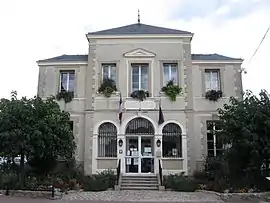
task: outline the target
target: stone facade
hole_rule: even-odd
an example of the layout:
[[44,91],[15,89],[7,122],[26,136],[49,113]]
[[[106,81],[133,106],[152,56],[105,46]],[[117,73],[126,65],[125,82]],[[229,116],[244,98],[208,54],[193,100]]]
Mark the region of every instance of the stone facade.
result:
[[[191,175],[195,169],[200,169],[204,159],[207,155],[206,121],[213,120],[213,116],[217,115],[217,108],[228,102],[230,96],[241,98],[242,92],[241,66],[242,60],[216,55],[191,55],[191,41],[193,34],[187,35],[176,34],[178,35],[153,34],[132,36],[128,34],[124,35],[93,35],[89,33],[87,37],[89,44],[89,53],[85,57],[73,55],[65,55],[50,59],[38,61],[39,73],[38,93],[42,98],[57,94],[59,90],[59,76],[61,70],[75,70],[75,76],[74,99],[69,104],[59,100],[60,107],[70,112],[72,121],[74,121],[74,136],[77,144],[76,157],[77,161],[84,164],[84,169],[86,174],[96,173],[105,169],[116,169],[118,160],[122,160],[121,171],[125,174],[126,166],[126,138],[125,131],[128,124],[134,118],[144,118],[151,122],[154,129],[152,148],[154,160],[154,173],[158,173],[158,160],[162,161],[164,174],[183,172]],[[162,129],[168,123],[173,123],[181,127],[182,135],[182,157],[176,158],[171,158],[159,156],[162,152],[162,147],[155,146],[158,139],[162,141]],[[132,63],[143,63],[149,65],[148,77],[150,97],[144,102],[137,103],[130,97],[131,91],[131,67]],[[106,122],[112,123],[117,130],[117,157],[98,157],[98,130],[101,124]],[[177,77],[183,90],[174,103],[160,91],[163,85],[163,63],[175,63],[178,67]],[[109,99],[97,92],[102,80],[102,67],[103,63],[116,63],[116,85],[118,90]],[[220,86],[224,96],[215,102],[205,99],[205,69],[220,70]],[[123,100],[124,111],[122,124],[119,123],[118,115],[120,92]],[[158,125],[159,102],[161,102],[165,123]],[[124,142],[122,147],[118,145],[120,139]]]

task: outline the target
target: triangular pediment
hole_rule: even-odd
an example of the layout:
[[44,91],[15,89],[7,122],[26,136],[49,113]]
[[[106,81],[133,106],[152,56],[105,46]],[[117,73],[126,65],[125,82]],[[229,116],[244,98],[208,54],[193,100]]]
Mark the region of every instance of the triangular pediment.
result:
[[155,57],[155,54],[149,51],[139,48],[140,49],[136,49],[128,52],[123,55],[126,57]]

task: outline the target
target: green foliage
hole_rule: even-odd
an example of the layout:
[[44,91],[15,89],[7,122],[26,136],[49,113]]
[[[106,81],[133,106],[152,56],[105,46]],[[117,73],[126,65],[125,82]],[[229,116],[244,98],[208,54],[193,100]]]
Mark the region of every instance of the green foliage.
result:
[[180,87],[176,84],[175,85],[173,80],[171,80],[165,85],[167,86],[162,87],[161,91],[165,92],[165,93],[171,100],[172,101],[176,101],[176,97],[182,92],[182,88]]
[[[39,159],[39,161],[45,160],[49,157],[57,160],[59,156],[65,159],[69,159],[73,157],[75,146],[74,137],[69,125],[70,117],[68,112],[61,111],[58,104],[54,100],[53,98],[48,98],[47,100],[43,100],[39,97],[35,97],[31,99],[28,99],[24,97],[21,99],[17,99],[17,94],[13,92],[11,99],[1,99],[0,104],[0,155],[4,157],[14,157],[21,156],[23,161],[25,156],[31,158],[33,157]],[[22,179],[24,176],[24,162],[20,162]]]
[[189,192],[193,192],[197,190],[198,188],[198,184],[191,178],[186,176],[185,177],[183,173],[179,174],[177,174],[165,176],[164,179],[164,184],[165,188],[169,188],[175,191]]
[[105,78],[104,80],[103,78],[103,83],[101,85],[98,90],[98,92],[103,93],[104,96],[106,97],[110,97],[113,92],[116,91],[117,91],[116,84],[115,86],[115,81],[111,79],[107,78]]
[[91,175],[93,176],[88,176],[84,177],[84,180],[83,185],[84,191],[104,191],[108,189],[108,187],[105,181],[105,178],[103,176],[97,175]]
[[40,175],[48,174],[50,172],[55,168],[57,164],[57,160],[56,157],[51,157],[53,156],[47,157],[49,156],[44,157],[40,157],[34,156],[36,157],[29,157],[28,160],[28,164],[32,167],[35,174]]
[[132,91],[131,97],[135,99],[138,99],[140,101],[146,100],[147,97],[149,97],[149,92],[147,91],[141,90],[137,90],[133,92]]
[[205,98],[210,100],[211,101],[216,101],[220,98],[222,97],[222,91],[220,90],[210,90],[206,92],[205,97]]
[[114,188],[114,186],[116,183],[116,176],[114,172],[110,170],[107,170],[95,175],[89,176],[84,177],[83,186],[84,190],[87,191],[104,191],[110,188]]
[[208,157],[206,160],[205,166],[205,170],[204,172],[210,184],[208,184],[208,189],[219,192],[223,192],[224,190],[228,188],[228,179],[229,171],[227,163],[221,158]]
[[98,174],[101,176],[103,176],[108,186],[108,188],[114,188],[114,187],[116,183],[116,175],[114,171],[110,170],[104,170],[106,171],[102,171],[102,172]]
[[74,97],[74,92],[72,91],[61,91],[56,95],[56,99],[59,101],[62,99],[64,99],[65,103],[67,103],[71,102]]
[[217,136],[220,136],[226,147],[224,156],[229,168],[229,179],[231,184],[239,186],[244,184],[246,186],[250,188],[256,187],[261,190],[270,189],[270,181],[267,181],[265,177],[270,175],[269,162],[270,164],[270,102],[268,94],[266,91],[261,91],[258,97],[254,95],[248,90],[241,101],[234,98],[230,98],[230,103],[224,105],[223,109],[219,109],[220,124],[223,131],[216,132]]

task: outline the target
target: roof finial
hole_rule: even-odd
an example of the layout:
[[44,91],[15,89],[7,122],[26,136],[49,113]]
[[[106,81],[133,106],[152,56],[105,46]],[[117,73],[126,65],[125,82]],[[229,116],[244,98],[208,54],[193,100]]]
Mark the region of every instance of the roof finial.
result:
[[138,23],[140,23],[140,10],[138,8]]

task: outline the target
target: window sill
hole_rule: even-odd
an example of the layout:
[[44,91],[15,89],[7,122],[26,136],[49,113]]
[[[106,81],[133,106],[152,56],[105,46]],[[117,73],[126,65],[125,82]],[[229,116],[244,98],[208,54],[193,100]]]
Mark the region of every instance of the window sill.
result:
[[97,157],[96,160],[117,160],[117,157]]
[[[118,91],[113,92],[111,95],[114,96],[120,96],[120,92]],[[104,96],[103,93],[96,92],[96,96]]]
[[184,158],[182,157],[163,157],[160,159],[165,160],[184,160]]
[[[161,92],[163,91],[159,92],[159,96],[162,97],[168,97],[165,92]],[[176,98],[184,98],[183,93],[182,93],[178,95],[177,94]]]

